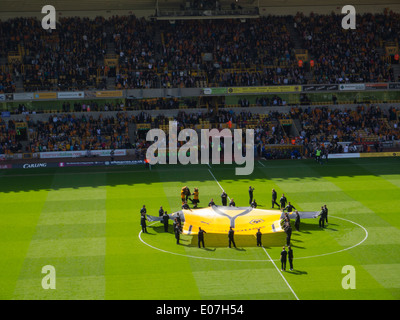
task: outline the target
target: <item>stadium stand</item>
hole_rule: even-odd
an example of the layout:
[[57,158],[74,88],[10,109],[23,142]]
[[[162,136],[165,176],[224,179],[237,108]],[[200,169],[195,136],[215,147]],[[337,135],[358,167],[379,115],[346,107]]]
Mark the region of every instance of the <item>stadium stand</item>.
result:
[[[289,112],[269,111],[265,113],[253,113],[241,108],[236,111],[227,108],[216,111],[201,111],[190,113],[175,110],[175,116],[168,116],[162,113],[155,116],[143,111],[134,115],[128,112],[119,112],[108,115],[102,112],[92,113],[82,112],[50,115],[46,120],[33,120],[27,115],[25,121],[29,134],[29,144],[24,151],[21,144],[17,139],[15,122],[0,120],[0,153],[5,154],[24,152],[65,151],[119,149],[136,149],[142,156],[149,145],[144,136],[138,132],[141,124],[147,129],[156,128],[168,130],[169,121],[177,121],[179,130],[186,128],[211,128],[226,128],[229,121],[238,128],[255,130],[255,143],[258,155],[273,159],[286,158],[297,158],[302,155],[312,156],[316,147],[322,144],[329,145],[331,154],[345,152],[342,142],[360,147],[362,151],[381,150],[382,143],[400,140],[400,127],[398,115],[400,108],[391,107],[384,110],[377,105],[368,106],[360,105],[355,109],[320,107],[292,107]],[[285,121],[293,125],[295,130],[285,129]],[[279,148],[271,148],[272,144]]]
[[[32,18],[16,18],[0,22],[0,55],[8,60],[1,68],[0,90],[13,93],[15,79],[21,77],[24,91],[51,90],[77,90],[99,88],[160,88],[276,85],[313,83],[317,84],[397,81],[393,71],[392,62],[384,53],[386,45],[399,46],[400,14],[386,11],[382,14],[366,14],[359,16],[357,30],[342,30],[340,22],[342,15],[322,15],[270,16],[253,19],[184,20],[174,22],[140,19],[133,16],[116,16],[108,18],[97,17],[93,19],[74,17],[60,18],[56,30],[47,31],[42,28],[39,20]],[[301,53],[314,62],[312,67],[307,61],[299,65],[299,57]]]

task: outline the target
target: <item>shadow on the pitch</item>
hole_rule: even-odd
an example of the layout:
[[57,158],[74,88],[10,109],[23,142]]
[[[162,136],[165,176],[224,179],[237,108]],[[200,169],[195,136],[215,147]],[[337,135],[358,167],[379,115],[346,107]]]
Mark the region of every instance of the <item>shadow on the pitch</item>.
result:
[[[157,233],[166,233],[164,229],[164,225],[160,223],[157,223],[157,224],[149,226],[147,227],[150,228]],[[171,228],[172,231],[172,228],[173,227],[169,226],[168,231],[169,232]]]
[[295,269],[291,271],[289,270],[285,272],[290,273],[296,275],[304,275],[308,274],[306,271],[296,270]]
[[[280,233],[266,234],[262,235],[262,243],[264,247],[280,247],[285,243],[286,239],[286,235],[282,232],[278,232]],[[204,238],[206,246],[211,247],[228,247],[229,243],[227,234],[205,234]],[[241,251],[247,251],[243,248],[250,247],[256,247],[257,245],[256,239],[255,235],[235,235],[234,239],[236,246],[236,250]],[[194,247],[198,247],[198,237],[196,233],[195,235],[187,236],[192,238],[191,239],[189,246]]]

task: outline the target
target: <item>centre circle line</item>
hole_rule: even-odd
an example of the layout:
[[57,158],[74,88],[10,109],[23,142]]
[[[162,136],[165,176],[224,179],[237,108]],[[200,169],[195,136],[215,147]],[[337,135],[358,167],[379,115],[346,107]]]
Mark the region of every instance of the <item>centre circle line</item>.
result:
[[[142,239],[141,234],[142,236],[142,231],[140,231],[138,236],[141,242],[151,248],[162,252],[178,256],[187,257],[189,258],[200,259],[218,261],[223,261],[246,262],[261,262],[272,261],[268,259],[257,260],[251,259],[228,259],[224,258],[204,257],[199,256],[189,255],[173,252],[156,247],[149,244]],[[317,255],[295,258],[298,259],[304,259],[320,257],[334,254],[346,251],[354,248],[362,244],[368,237],[368,232],[366,228],[359,224],[351,220],[331,215],[329,216],[331,217],[349,222],[363,229],[365,233],[365,237],[361,241],[354,245],[343,249],[332,252],[324,253]],[[154,222],[148,226],[152,226],[155,222]],[[275,259],[274,261],[279,261],[279,259]]]

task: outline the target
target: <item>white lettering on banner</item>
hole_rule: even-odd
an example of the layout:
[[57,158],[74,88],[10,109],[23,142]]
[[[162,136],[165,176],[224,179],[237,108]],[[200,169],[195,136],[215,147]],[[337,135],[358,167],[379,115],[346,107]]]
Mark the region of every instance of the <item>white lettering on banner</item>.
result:
[[31,164],[24,164],[23,167],[24,169],[35,168],[43,168],[47,167],[47,163],[35,163]]

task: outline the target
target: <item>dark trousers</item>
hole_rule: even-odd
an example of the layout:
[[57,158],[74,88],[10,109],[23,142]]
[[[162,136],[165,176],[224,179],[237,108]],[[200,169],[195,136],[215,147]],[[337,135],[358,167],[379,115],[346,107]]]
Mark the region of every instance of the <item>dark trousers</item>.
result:
[[277,201],[273,199],[272,202],[272,208],[274,208],[275,203],[278,207],[279,209],[280,207],[280,205],[276,202]]
[[325,228],[324,227],[326,226],[324,224],[325,218],[321,217],[319,220],[319,227]]
[[287,234],[286,241],[287,246],[290,246],[291,234]]
[[229,248],[231,248],[231,244],[234,244],[232,245],[236,248],[235,242],[233,238],[229,238]]
[[142,231],[143,233],[147,233],[147,231],[146,224],[142,224],[141,227],[142,225]]
[[292,232],[290,228],[289,231],[285,231],[287,236],[286,238],[286,242],[287,246],[291,246],[290,245],[291,236]]
[[294,225],[297,232],[298,231],[299,231],[300,226],[300,222],[297,223],[296,221]]
[[293,269],[293,259],[291,259],[289,258],[290,269]]
[[177,244],[179,244],[180,237],[179,233],[175,233],[176,243]]
[[201,248],[201,243],[203,245],[203,249],[204,247],[205,249],[204,238],[198,238],[198,247]]
[[164,231],[167,232],[168,232],[168,225],[169,227],[168,223],[164,223]]
[[285,259],[286,260],[281,260],[281,270],[286,270],[286,264],[287,260]]
[[262,246],[261,239],[259,241],[257,238],[257,246]]

